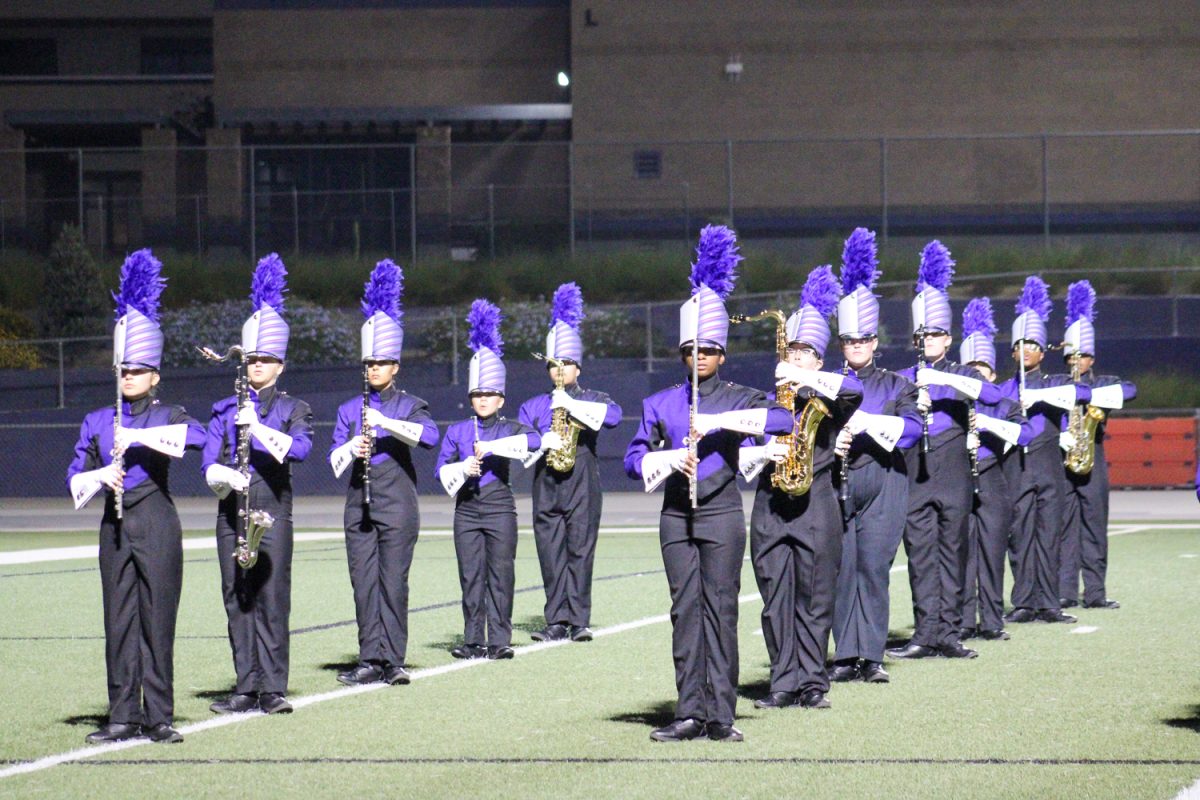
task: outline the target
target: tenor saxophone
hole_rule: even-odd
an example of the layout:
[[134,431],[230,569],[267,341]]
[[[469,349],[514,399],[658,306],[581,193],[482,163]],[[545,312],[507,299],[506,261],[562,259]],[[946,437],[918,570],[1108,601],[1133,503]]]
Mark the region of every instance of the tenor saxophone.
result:
[[[546,462],[549,467],[560,473],[566,473],[572,471],[575,465],[579,433],[584,427],[573,419],[566,408],[554,408],[552,414],[550,430],[560,435],[563,443],[560,447],[546,452]],[[555,390],[561,390],[565,387],[562,373],[563,361],[538,353],[530,354],[536,359],[547,362],[558,369],[555,380]]]
[[[822,399],[810,392],[799,419],[794,422],[792,434],[775,438],[787,447],[787,454],[782,462],[775,465],[770,480],[773,487],[791,496],[805,495],[811,487],[813,477],[813,460],[816,435],[821,421],[831,413]],[[774,319],[776,323],[776,347],[778,361],[785,361],[787,356],[786,317],[782,311],[768,309],[754,315],[732,315],[730,321],[734,324],[768,318]],[[777,388],[775,402],[790,410],[794,408],[796,396],[795,389],[786,384]]]
[[[1095,437],[1099,425],[1105,418],[1104,410],[1088,404],[1085,409],[1075,404],[1068,413],[1068,431],[1074,436],[1074,444],[1064,455],[1064,466],[1071,472],[1080,476],[1089,474],[1094,466],[1095,456]],[[1072,382],[1077,383],[1080,377],[1078,354],[1071,355],[1071,372]]]

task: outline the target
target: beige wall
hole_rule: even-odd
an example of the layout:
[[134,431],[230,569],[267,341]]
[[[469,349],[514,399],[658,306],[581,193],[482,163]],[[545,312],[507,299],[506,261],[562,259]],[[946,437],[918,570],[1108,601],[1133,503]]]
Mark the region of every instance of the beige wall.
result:
[[216,110],[235,108],[375,108],[477,104],[561,102],[555,79],[557,71],[568,67],[568,11],[564,8],[515,8],[320,10],[292,12],[250,11],[217,11],[214,20],[216,87]]

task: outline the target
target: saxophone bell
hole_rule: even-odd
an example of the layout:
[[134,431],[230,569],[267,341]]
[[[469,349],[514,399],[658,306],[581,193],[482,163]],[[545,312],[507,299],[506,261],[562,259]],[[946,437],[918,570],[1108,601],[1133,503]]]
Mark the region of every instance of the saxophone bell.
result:
[[245,535],[238,537],[234,557],[241,568],[246,569],[252,568],[257,563],[259,547],[264,534],[273,526],[274,520],[273,516],[266,511],[254,510],[249,512],[244,524]]

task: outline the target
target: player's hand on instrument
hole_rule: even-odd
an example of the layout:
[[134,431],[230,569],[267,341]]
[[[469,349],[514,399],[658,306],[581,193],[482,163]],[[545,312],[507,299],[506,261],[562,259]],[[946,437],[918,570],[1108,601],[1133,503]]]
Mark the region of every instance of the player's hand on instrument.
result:
[[115,491],[123,489],[123,481],[125,473],[114,464],[110,464],[97,470],[96,471],[96,476],[104,486]]
[[923,386],[919,386],[918,392],[917,409],[923,414],[929,412],[932,406],[930,395],[927,387]]
[[389,418],[383,415],[378,409],[372,408],[368,408],[365,415],[367,425],[372,428],[377,427],[385,427]]
[[772,438],[766,445],[766,451],[768,459],[775,463],[781,463],[789,456],[790,448],[786,442],[776,438]]
[[967,449],[972,452],[977,451],[980,445],[979,433],[973,431],[969,431],[966,437]]
[[849,428],[844,427],[840,430],[835,443],[834,451],[837,456],[844,458],[849,452],[854,435]]
[[249,484],[249,477],[236,470],[221,464],[211,464],[206,471],[205,476],[207,484],[215,491],[227,487],[235,491],[242,492],[246,490]]
[[687,452],[684,457],[677,466],[677,470],[689,478],[695,476],[699,460],[698,456],[693,453]]
[[695,430],[700,438],[723,429],[718,414],[714,414],[699,412],[694,415],[694,420]]
[[564,444],[563,437],[556,431],[551,430],[541,435],[541,444],[543,449],[548,450],[559,450]]
[[137,442],[137,435],[132,429],[122,426],[116,429],[114,436],[114,449],[118,455],[126,452],[130,446]]
[[354,455],[359,458],[365,458],[369,456],[371,452],[370,442],[367,438],[360,435],[356,435],[351,440],[351,449]]
[[785,361],[777,362],[775,373],[776,381],[777,385],[789,384],[802,385],[807,385],[811,371]]
[[561,389],[554,389],[551,394],[551,408],[555,409],[568,406],[571,399],[567,392]]
[[1077,442],[1076,436],[1071,431],[1064,431],[1060,433],[1059,440],[1060,449],[1070,452],[1076,446]]
[[477,456],[471,456],[464,460],[467,465],[466,470],[466,474],[471,477],[479,477],[481,474],[481,458]]
[[253,424],[259,422],[257,413],[253,407],[248,404],[238,410],[235,419],[235,424],[239,426],[248,426]]

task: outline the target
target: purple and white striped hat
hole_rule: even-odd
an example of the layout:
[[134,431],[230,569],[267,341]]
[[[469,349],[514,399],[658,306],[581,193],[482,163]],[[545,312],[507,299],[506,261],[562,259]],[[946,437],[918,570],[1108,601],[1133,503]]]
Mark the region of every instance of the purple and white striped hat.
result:
[[955,262],[951,259],[949,250],[937,240],[933,240],[923,248],[918,274],[917,293],[912,303],[912,325],[914,334],[919,331],[951,333],[952,328],[952,313],[947,292],[953,278]]
[[813,269],[809,274],[800,295],[800,307],[786,320],[786,334],[789,343],[802,343],[811,346],[822,359],[831,336],[828,318],[838,306],[840,288],[829,264]]
[[469,363],[468,393],[481,392],[496,392],[504,395],[506,387],[506,369],[502,360],[503,344],[500,333],[501,311],[497,306],[483,299],[476,299],[472,304],[467,317],[469,328],[468,346],[475,351]]
[[841,277],[843,296],[836,307],[839,337],[856,338],[878,335],[880,305],[872,290],[879,276],[877,252],[874,232],[861,227],[854,230],[844,245]]
[[995,324],[993,310],[989,299],[985,297],[971,299],[965,308],[963,314],[963,329],[964,339],[960,346],[960,362],[964,364],[981,363],[996,371],[996,357],[994,338],[998,330]]
[[286,268],[277,253],[271,253],[258,262],[252,281],[251,299],[254,312],[242,327],[242,347],[247,356],[255,354],[273,357],[285,361],[290,331],[288,325],[281,315],[284,309],[284,294],[287,290],[286,283]]
[[582,292],[580,288],[574,281],[560,285],[554,294],[552,306],[551,327],[546,339],[546,355],[559,360],[565,360],[581,364],[583,356],[583,344],[579,328],[584,316]]
[[1020,341],[1034,342],[1044,350],[1049,340],[1046,325],[1052,310],[1052,302],[1047,284],[1038,276],[1029,276],[1026,280],[1020,297],[1015,307],[1017,315],[1012,326],[1012,344],[1015,348]]
[[166,282],[161,276],[161,262],[154,257],[150,249],[141,249],[128,256],[122,266],[119,292],[112,294],[116,304],[117,321],[114,330],[114,366],[118,368],[124,365],[152,368],[156,370],[160,368],[164,339],[158,320],[159,298]]
[[1067,327],[1064,337],[1064,354],[1068,356],[1077,353],[1084,355],[1096,356],[1095,330],[1094,326],[1096,293],[1087,279],[1069,284],[1066,303],[1067,307]]
[[403,289],[403,274],[400,267],[388,258],[377,263],[364,288],[364,298],[361,305],[366,320],[361,329],[361,357],[363,361],[400,361],[404,334],[400,300]]
[[709,225],[701,230],[697,251],[697,259],[691,270],[692,297],[680,307],[680,349],[691,345],[694,338],[700,346],[726,348],[728,338],[729,318],[724,302],[732,292],[737,277],[736,268],[741,259],[734,231],[724,226]]

